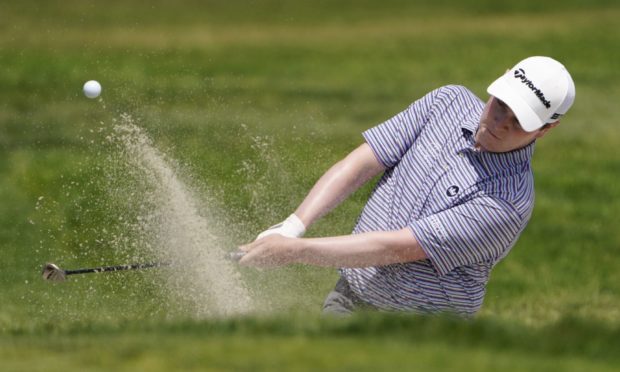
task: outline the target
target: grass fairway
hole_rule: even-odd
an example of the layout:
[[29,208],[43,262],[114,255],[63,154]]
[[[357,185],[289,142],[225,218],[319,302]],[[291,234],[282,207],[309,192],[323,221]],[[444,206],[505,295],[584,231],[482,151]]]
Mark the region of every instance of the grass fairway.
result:
[[[619,369],[620,311],[620,211],[618,104],[620,89],[618,20],[620,8],[616,1],[527,1],[515,2],[439,0],[423,5],[413,1],[163,1],[25,1],[0,3],[0,253],[0,370],[120,369],[303,370],[559,370],[607,371]],[[445,84],[464,84],[484,99],[486,86],[516,61],[530,55],[550,55],[567,64],[577,86],[576,103],[564,122],[536,145],[534,164],[537,195],[533,218],[510,255],[494,269],[481,315],[471,321],[375,314],[339,321],[320,319],[317,314],[337,275],[333,270],[298,266],[270,271],[241,270],[240,274],[264,311],[249,317],[226,319],[199,317],[161,288],[162,271],[86,276],[57,286],[42,282],[38,273],[43,262],[52,261],[69,268],[118,263],[142,256],[150,237],[137,227],[137,217],[154,205],[140,177],[119,163],[119,149],[106,140],[116,123],[128,114],[148,135],[199,201],[199,209],[231,247],[252,239],[257,232],[288,215],[326,168],[362,142],[360,132],[394,115],[429,90]],[[348,234],[371,189],[369,184],[309,231],[310,236]],[[80,93],[83,82],[98,79],[104,88],[101,100],[88,100]]]
[[[575,319],[567,320],[535,330],[525,328],[520,325],[503,323],[487,318],[468,322],[447,318],[388,317],[375,314],[362,314],[349,319],[319,319],[311,316],[262,319],[240,319],[212,322],[135,322],[113,325],[92,324],[66,325],[62,331],[22,333],[10,342],[0,341],[0,357],[9,361],[8,366],[15,369],[40,370],[74,368],[137,370],[149,369],[240,370],[377,370],[456,370],[495,371],[499,368],[517,371],[578,371],[583,370],[612,371],[618,361],[619,331],[608,329],[604,324],[584,323]],[[582,339],[588,333],[587,343]]]

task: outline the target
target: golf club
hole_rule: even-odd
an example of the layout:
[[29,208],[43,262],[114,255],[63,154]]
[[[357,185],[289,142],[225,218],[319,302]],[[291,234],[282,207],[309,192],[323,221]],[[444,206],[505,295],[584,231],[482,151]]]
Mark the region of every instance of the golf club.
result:
[[65,281],[67,276],[72,275],[90,273],[111,272],[129,270],[135,270],[168,266],[168,263],[154,263],[132,264],[114,266],[110,266],[69,270],[64,270],[52,263],[47,263],[43,266],[42,275],[44,280],[59,282]]
[[244,256],[247,252],[239,250],[237,251],[236,251],[228,253],[227,258],[232,261],[237,262]]

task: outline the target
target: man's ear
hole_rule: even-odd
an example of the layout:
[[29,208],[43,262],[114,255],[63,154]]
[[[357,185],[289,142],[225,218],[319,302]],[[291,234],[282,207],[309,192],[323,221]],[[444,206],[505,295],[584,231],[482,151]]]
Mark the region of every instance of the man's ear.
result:
[[549,130],[559,125],[560,123],[559,119],[558,121],[551,123],[545,124],[542,128],[538,130],[538,132],[535,137],[536,138],[538,139],[544,137]]

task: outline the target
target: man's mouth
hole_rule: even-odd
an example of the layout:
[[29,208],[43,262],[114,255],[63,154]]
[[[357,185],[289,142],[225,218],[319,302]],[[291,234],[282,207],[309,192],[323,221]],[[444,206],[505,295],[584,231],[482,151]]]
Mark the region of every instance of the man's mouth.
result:
[[494,134],[492,131],[487,128],[486,127],[487,132],[493,137],[498,140],[501,141],[501,138]]

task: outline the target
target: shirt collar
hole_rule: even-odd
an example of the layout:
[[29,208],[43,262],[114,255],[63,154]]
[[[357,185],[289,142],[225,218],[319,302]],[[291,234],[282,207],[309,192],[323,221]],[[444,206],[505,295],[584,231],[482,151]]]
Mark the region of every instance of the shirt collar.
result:
[[479,116],[473,115],[475,116],[470,116],[463,120],[461,124],[461,129],[467,131],[472,134],[476,133],[477,129],[479,125]]

